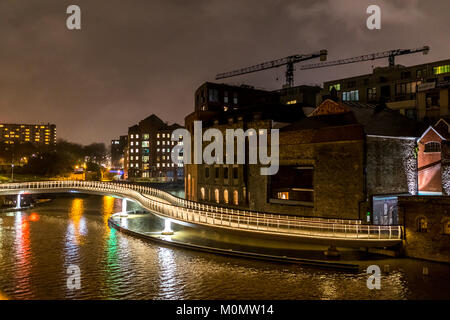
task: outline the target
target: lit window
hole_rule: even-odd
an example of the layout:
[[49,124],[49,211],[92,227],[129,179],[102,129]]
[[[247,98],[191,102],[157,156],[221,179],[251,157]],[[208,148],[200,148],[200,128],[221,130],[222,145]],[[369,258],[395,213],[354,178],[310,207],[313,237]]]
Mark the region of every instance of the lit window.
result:
[[233,195],[233,201],[234,205],[238,205],[239,203],[238,191],[236,190],[234,190]]
[[219,203],[219,190],[217,189],[215,189],[214,193],[215,191],[215,199],[216,203]]
[[443,233],[447,235],[450,235],[450,219],[445,221],[444,220],[443,229]]
[[417,219],[417,231],[420,232],[427,232],[427,222],[426,218],[422,217],[421,217]]
[[289,100],[291,101],[287,101],[286,104],[289,105],[296,104],[297,102],[297,100]]
[[445,65],[441,66],[435,67],[433,68],[433,72],[436,76],[437,75],[445,73],[449,73],[450,71],[450,65]]
[[329,86],[329,89],[330,93],[333,88],[337,91],[340,91],[341,87],[339,83],[338,84],[334,84]]
[[204,200],[205,200],[205,190],[203,186],[200,190],[201,192],[201,199]]
[[229,201],[228,193],[228,190],[225,189],[224,192],[224,201],[227,205]]

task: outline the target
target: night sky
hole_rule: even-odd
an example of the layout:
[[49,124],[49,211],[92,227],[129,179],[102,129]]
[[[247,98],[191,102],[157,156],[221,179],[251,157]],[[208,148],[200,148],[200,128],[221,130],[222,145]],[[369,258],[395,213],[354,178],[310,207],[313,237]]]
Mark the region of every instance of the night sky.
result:
[[[57,137],[80,143],[106,142],[127,132],[127,128],[153,113],[170,122],[184,123],[184,116],[193,111],[194,90],[205,81],[214,81],[214,74],[298,53],[308,53],[328,48],[330,60],[399,48],[413,48],[429,45],[431,50],[428,56],[417,54],[397,58],[396,63],[409,65],[450,58],[450,0],[418,1],[335,0],[331,1],[217,0],[132,0],[1,0],[0,5],[0,122],[15,123],[51,122],[57,124]],[[370,72],[373,65],[387,65],[387,59],[337,67],[295,72],[296,84],[321,84],[328,80]],[[226,83],[245,83],[268,89],[279,89],[284,82],[284,67],[230,79]],[[82,12],[82,30],[70,32],[66,27],[66,8],[72,4],[80,5]],[[369,4],[379,4],[382,10],[381,30],[367,30],[366,25],[366,9]]]

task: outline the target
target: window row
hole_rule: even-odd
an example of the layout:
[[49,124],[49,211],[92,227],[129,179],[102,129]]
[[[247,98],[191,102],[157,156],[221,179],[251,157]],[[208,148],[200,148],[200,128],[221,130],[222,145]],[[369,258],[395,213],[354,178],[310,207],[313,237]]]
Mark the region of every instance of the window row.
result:
[[[239,194],[238,190],[233,190],[232,193],[232,199],[230,199],[229,189],[224,189],[221,196],[221,192],[216,187],[214,190],[214,199],[213,201],[217,203],[223,203],[228,204],[232,203],[234,205],[239,205]],[[201,200],[206,201],[211,201],[211,189],[210,189],[202,187],[200,189],[201,196]],[[245,197],[245,192],[246,192],[245,188],[243,188],[244,199]]]
[[[421,232],[424,233],[428,232],[428,222],[427,218],[423,217],[418,217],[416,220],[416,228],[417,232]],[[448,235],[450,235],[450,219],[446,219],[442,224],[442,233]]]
[[211,176],[211,172],[210,172],[213,168],[214,177],[215,179],[219,179],[221,176],[221,170],[223,175],[222,175],[224,179],[228,179],[231,178],[230,175],[231,174],[233,179],[238,179],[239,177],[239,169],[238,167],[234,167],[232,168],[232,172],[230,172],[229,167],[214,167],[214,168],[209,167],[205,167],[204,170],[204,178],[208,180]]

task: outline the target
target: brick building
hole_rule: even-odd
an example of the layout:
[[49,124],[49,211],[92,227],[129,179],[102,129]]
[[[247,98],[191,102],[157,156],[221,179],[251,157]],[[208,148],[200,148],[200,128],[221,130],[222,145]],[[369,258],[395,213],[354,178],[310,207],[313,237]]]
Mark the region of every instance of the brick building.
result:
[[125,178],[129,179],[144,178],[162,180],[177,180],[183,176],[183,167],[175,165],[171,160],[171,151],[176,142],[171,141],[172,132],[182,126],[176,124],[168,125],[155,115],[151,115],[128,129],[128,143],[125,152]]
[[423,194],[441,194],[450,195],[450,129],[449,123],[445,119],[441,119],[434,125],[429,127],[418,140],[418,174],[419,192]]

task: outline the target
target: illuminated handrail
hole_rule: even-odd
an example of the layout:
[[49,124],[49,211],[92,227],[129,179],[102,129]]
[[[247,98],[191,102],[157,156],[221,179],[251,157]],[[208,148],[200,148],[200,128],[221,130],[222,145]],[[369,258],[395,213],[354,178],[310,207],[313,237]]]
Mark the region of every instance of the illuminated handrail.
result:
[[317,220],[272,214],[247,212],[243,210],[238,210],[212,206],[198,203],[186,202],[182,199],[173,196],[161,190],[138,185],[91,181],[42,181],[38,182],[0,184],[0,191],[5,190],[48,189],[77,189],[119,194],[137,201],[145,208],[167,218],[198,224],[211,225],[225,228],[240,229],[250,231],[275,233],[276,234],[301,235],[313,237],[359,239],[377,240],[384,239],[401,239],[402,231],[401,226],[382,226],[326,221],[322,222]]

